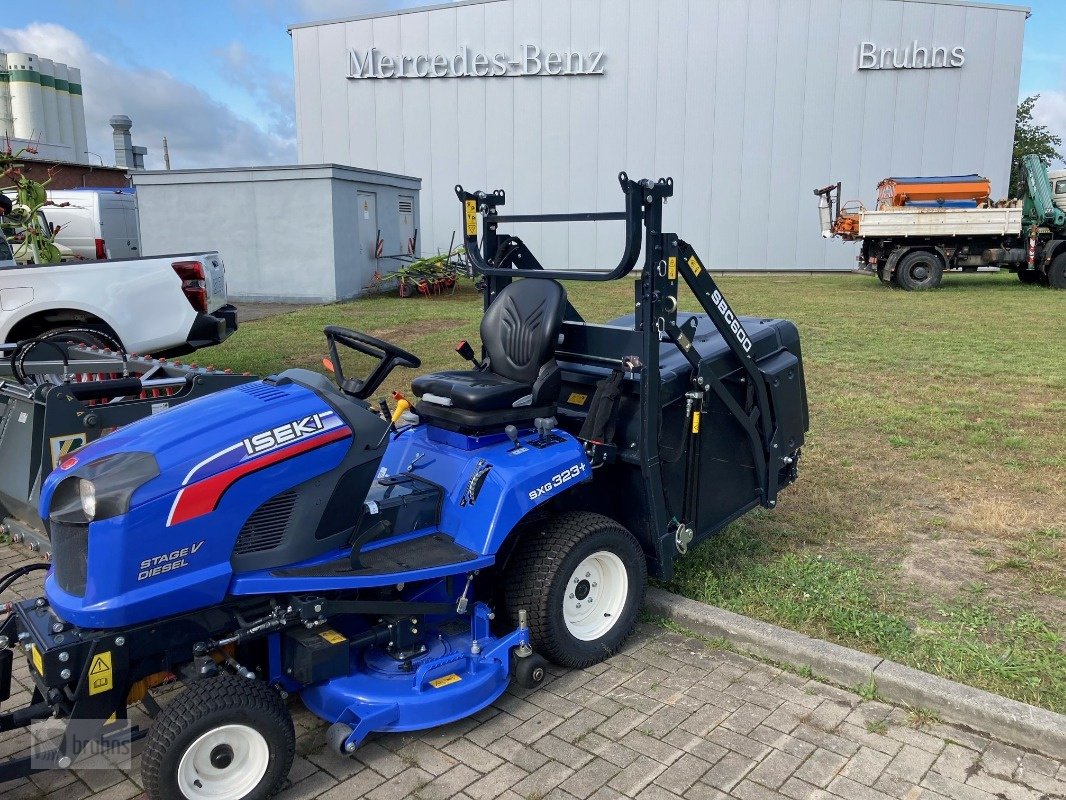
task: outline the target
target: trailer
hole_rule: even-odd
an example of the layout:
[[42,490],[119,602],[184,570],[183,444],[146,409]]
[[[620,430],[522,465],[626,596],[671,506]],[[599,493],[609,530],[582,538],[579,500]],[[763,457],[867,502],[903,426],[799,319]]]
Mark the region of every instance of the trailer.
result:
[[[876,275],[882,282],[911,291],[938,288],[945,270],[976,271],[980,268],[1007,269],[1018,274],[1020,281],[1066,290],[1066,173],[1049,173],[1037,155],[1026,155],[1021,162],[1026,187],[1021,199],[992,203],[985,199],[978,202],[974,199],[986,192],[979,176],[925,179],[911,178],[886,179],[880,183],[877,210],[869,210],[857,201],[842,205],[840,182],[817,190],[822,237],[861,242],[856,271]],[[969,208],[958,205],[973,202]]]

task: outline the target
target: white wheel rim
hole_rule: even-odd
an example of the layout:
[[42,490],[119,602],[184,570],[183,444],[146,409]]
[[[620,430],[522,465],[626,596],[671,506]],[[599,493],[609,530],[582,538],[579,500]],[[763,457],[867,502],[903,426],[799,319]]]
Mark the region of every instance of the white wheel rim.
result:
[[628,598],[628,575],[622,560],[614,553],[607,551],[597,551],[583,560],[568,579],[563,602],[563,616],[568,632],[577,639],[584,641],[594,641],[605,635],[617,622]]
[[213,729],[196,739],[183,755],[178,767],[177,780],[179,790],[189,800],[241,800],[260,783],[268,768],[270,752],[266,739],[256,730],[245,725],[227,725]]

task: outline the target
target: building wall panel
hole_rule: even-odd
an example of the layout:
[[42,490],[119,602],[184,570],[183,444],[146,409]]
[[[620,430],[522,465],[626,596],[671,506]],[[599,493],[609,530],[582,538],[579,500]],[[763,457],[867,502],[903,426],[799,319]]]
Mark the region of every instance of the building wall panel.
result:
[[[615,175],[624,168],[633,177],[673,176],[678,192],[667,208],[667,224],[695,245],[711,264],[726,268],[849,268],[856,248],[819,237],[812,189],[842,180],[845,197],[875,203],[877,181],[891,174],[981,173],[991,178],[995,195],[1006,195],[1025,18],[1023,11],[945,0],[671,0],[653,3],[636,0],[490,0],[293,28],[300,162],[330,161],[424,177],[420,240],[424,252],[446,248],[462,217],[452,186],[507,190],[509,213],[620,209],[622,202]],[[522,60],[527,43],[546,51],[605,51],[605,76],[575,76],[348,79],[348,51],[455,56],[463,48]],[[621,249],[620,223],[524,227],[517,231],[548,265],[613,266]],[[962,68],[857,70],[859,48],[864,41],[895,50],[898,61],[918,46],[966,47],[966,62]]]

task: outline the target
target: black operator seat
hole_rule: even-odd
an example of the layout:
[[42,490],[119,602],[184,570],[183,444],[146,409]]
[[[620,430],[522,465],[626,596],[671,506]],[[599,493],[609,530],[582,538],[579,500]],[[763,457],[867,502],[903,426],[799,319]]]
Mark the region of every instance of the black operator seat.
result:
[[567,302],[564,287],[552,279],[528,278],[512,282],[502,289],[485,312],[480,327],[480,334],[487,356],[480,369],[434,373],[418,377],[412,382],[412,390],[419,400],[414,411],[426,422],[457,430],[482,430],[553,415],[561,384],[561,374],[554,355]]

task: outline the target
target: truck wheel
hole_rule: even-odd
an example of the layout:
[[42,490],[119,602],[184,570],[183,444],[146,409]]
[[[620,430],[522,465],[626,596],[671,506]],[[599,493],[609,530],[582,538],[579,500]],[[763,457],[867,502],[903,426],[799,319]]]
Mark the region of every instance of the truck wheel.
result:
[[926,251],[913,251],[900,259],[895,272],[895,276],[900,287],[908,291],[915,291],[933,289],[938,287],[942,281],[943,266],[939,258],[936,254]]
[[645,558],[639,543],[629,531],[609,518],[589,512],[567,512],[554,517],[539,529],[527,535],[509,565],[505,582],[505,603],[513,623],[517,624],[519,610],[527,611],[532,647],[554,663],[569,667],[584,667],[600,662],[615,652],[631,634],[644,597],[647,574]]
[[1062,290],[1066,290],[1066,251],[1055,257],[1048,270],[1047,279],[1051,288]]
[[278,791],[292,764],[295,747],[294,723],[280,695],[264,683],[223,675],[193,683],[163,710],[154,723],[148,735],[142,761],[144,787],[149,800],[265,800]]
[[1037,270],[1027,270],[1023,269],[1016,273],[1019,279],[1024,284],[1029,285],[1045,283],[1045,276]]

